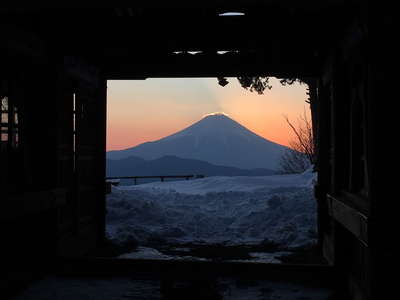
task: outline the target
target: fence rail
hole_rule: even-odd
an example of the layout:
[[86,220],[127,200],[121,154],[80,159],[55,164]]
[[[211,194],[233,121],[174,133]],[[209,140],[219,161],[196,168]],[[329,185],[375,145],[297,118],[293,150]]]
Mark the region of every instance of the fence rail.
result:
[[160,178],[161,183],[162,182],[166,179],[176,178],[180,178],[188,180],[191,178],[204,178],[204,175],[198,174],[194,175],[167,175],[147,176],[128,176],[110,177],[106,177],[107,189],[108,192],[111,189],[111,185],[115,185],[115,186],[119,185],[119,181],[116,181],[112,182],[112,180],[131,179],[133,179],[134,183],[134,185],[137,185],[138,179],[145,179]]

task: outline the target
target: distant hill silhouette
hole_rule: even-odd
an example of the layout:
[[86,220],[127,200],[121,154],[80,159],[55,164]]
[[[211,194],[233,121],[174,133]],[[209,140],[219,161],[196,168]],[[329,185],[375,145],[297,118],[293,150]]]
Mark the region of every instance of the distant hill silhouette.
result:
[[144,160],[144,159],[132,156],[121,160],[107,160],[107,177],[128,176],[146,176],[169,175],[184,175],[199,174],[207,176],[263,176],[275,174],[274,171],[267,169],[259,169],[247,170],[231,167],[215,165],[203,161],[191,159],[184,159],[174,156],[166,156],[153,160]]
[[275,171],[278,167],[280,157],[287,148],[283,146],[270,141],[252,132],[234,120],[223,114],[214,114],[207,116],[185,129],[176,133],[156,141],[144,143],[134,147],[125,150],[111,151],[107,153],[107,159],[121,159],[134,156],[149,160],[153,160],[168,155],[173,155],[181,158],[202,160],[217,165],[234,167],[243,169],[266,168]]

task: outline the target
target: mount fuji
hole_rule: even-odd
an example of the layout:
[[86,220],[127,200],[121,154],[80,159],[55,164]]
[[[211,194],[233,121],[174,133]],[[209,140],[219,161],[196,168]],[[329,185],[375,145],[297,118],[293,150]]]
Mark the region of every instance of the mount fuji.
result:
[[186,159],[193,159],[205,161],[213,164],[233,167],[245,169],[266,168],[275,171],[278,167],[280,157],[287,148],[281,145],[268,140],[254,133],[246,128],[223,113],[214,113],[204,117],[199,121],[184,129],[174,134],[152,142],[147,142],[134,147],[123,150],[111,151],[107,153],[107,158],[113,160],[118,160],[133,156],[148,160],[152,160],[160,158],[167,155],[175,156]]

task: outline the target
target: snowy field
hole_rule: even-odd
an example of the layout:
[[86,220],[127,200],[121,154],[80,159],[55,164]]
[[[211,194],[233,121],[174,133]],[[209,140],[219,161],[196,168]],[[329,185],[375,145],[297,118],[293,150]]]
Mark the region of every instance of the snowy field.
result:
[[302,174],[294,175],[278,175],[259,177],[211,177],[186,181],[168,182],[157,182],[140,185],[113,187],[112,193],[107,196],[107,236],[117,244],[135,240],[142,247],[152,246],[156,243],[164,243],[178,245],[202,245],[206,244],[241,245],[274,244],[282,251],[312,245],[316,240],[316,205],[312,188],[316,175],[309,170]]

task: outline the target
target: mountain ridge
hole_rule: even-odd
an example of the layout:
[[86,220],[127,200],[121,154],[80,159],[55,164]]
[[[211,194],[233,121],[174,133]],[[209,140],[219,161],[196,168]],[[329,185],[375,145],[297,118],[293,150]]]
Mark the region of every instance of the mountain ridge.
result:
[[192,159],[185,159],[170,155],[168,155],[152,160],[147,160],[133,156],[119,160],[107,160],[107,177],[138,176],[156,176],[198,174],[208,176],[265,176],[275,174],[272,170],[262,168],[249,170],[211,164],[204,161]]
[[277,170],[279,159],[286,147],[273,142],[266,139],[249,130],[239,123],[223,114],[207,115],[200,120],[180,131],[155,141],[145,143],[123,150],[107,152],[107,158],[113,160],[126,158],[130,156],[134,156],[149,160],[153,160],[166,155],[172,155],[186,159],[195,159],[205,161],[212,164],[246,169],[265,168],[273,170]]

